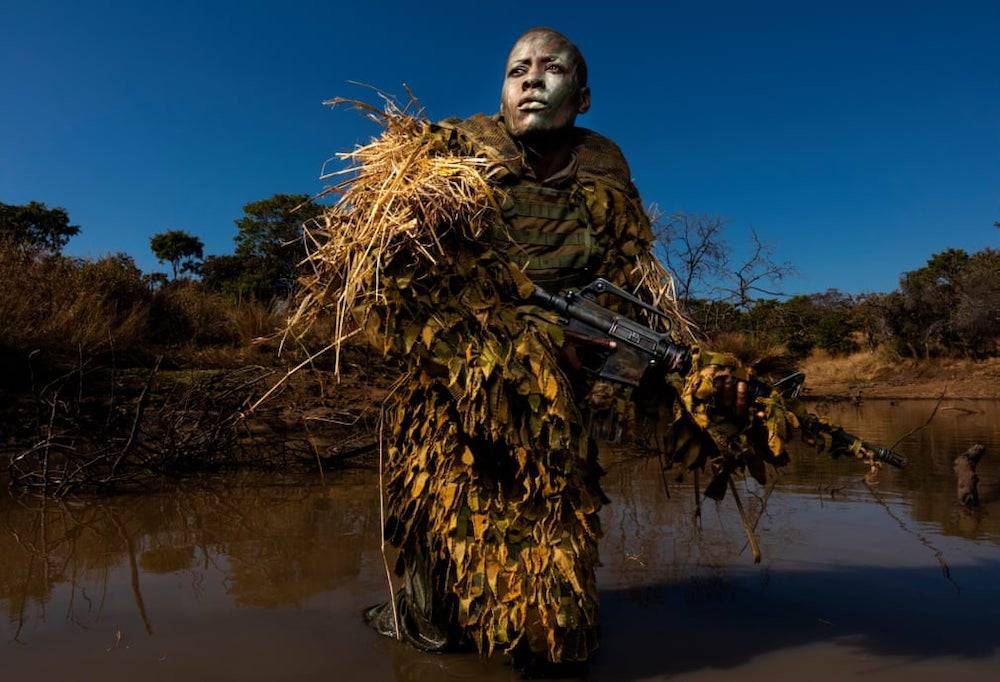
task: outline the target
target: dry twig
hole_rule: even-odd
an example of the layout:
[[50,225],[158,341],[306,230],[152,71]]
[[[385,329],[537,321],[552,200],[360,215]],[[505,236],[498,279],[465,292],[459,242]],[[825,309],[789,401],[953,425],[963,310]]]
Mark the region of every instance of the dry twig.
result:
[[935,416],[946,394],[947,388],[945,389],[938,398],[933,409],[926,420],[922,425],[911,430],[901,436],[889,446],[889,450],[894,451],[897,446],[908,437],[927,428],[931,423]]

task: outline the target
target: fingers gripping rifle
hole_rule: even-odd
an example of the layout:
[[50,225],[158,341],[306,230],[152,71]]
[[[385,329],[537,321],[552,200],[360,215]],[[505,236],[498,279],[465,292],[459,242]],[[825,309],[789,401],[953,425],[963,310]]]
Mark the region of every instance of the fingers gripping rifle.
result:
[[[692,348],[675,342],[670,334],[671,322],[666,315],[603,278],[599,278],[577,291],[552,294],[537,286],[530,299],[535,305],[558,314],[568,339],[584,346],[588,351],[580,361],[582,369],[597,378],[636,388],[650,370],[687,376],[692,367]],[[802,432],[812,438],[827,440],[834,456],[848,452],[858,457],[901,467],[906,463],[905,457],[888,449],[868,443],[819,417],[808,412],[795,410]],[[805,377],[804,373],[796,372],[773,385],[757,380],[747,381],[747,391],[751,399],[770,396],[775,392],[789,398],[797,397]],[[665,331],[659,332],[640,322],[619,314],[601,305],[597,298],[605,293],[638,307],[663,322]]]

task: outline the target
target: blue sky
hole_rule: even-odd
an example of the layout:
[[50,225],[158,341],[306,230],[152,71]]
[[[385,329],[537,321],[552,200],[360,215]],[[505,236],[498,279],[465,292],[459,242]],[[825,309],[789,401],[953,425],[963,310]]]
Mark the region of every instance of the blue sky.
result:
[[575,40],[588,59],[595,106],[577,122],[612,137],[625,152],[645,201],[668,211],[720,214],[730,221],[730,242],[741,243],[751,226],[801,273],[785,287],[802,293],[836,287],[850,292],[893,289],[901,272],[919,266],[937,249],[1000,247],[1000,164],[1000,2],[664,3],[462,3],[34,2],[0,0],[0,67],[4,75],[0,111],[0,202],[39,201],[66,208],[82,230],[66,251],[84,257],[125,250],[146,270],[161,269],[147,249],[150,235],[165,229],[187,229],[204,239],[207,253],[229,253],[242,204],[280,192],[316,192],[323,160],[373,135],[374,127],[349,110],[326,110],[320,100],[340,95],[367,96],[351,79],[401,94],[404,82],[420,97],[430,118],[496,111],[505,52],[526,27],[550,24]]

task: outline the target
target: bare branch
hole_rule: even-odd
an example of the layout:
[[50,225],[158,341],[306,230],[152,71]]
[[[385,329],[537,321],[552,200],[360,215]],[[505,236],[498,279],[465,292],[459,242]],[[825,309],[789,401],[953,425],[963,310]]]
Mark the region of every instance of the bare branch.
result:
[[655,206],[649,210],[655,237],[666,265],[677,283],[677,297],[682,306],[686,306],[694,293],[711,288],[711,281],[722,277],[725,273],[729,250],[723,237],[726,221],[717,216],[676,213],[664,217],[657,212]]
[[733,273],[734,282],[732,287],[722,287],[721,290],[729,294],[729,301],[739,309],[747,310],[758,294],[778,297],[787,295],[772,287],[775,284],[796,273],[794,266],[789,262],[775,262],[772,246],[760,240],[756,230],[751,229],[751,238],[752,244],[751,253]]

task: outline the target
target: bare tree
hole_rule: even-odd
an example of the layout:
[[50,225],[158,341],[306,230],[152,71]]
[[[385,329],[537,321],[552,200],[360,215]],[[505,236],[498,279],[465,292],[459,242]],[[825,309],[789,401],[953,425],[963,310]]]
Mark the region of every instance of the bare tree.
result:
[[751,247],[748,257],[740,263],[733,263],[730,247],[724,236],[728,221],[719,216],[675,213],[662,217],[654,204],[649,210],[655,236],[664,262],[674,277],[678,301],[687,308],[693,299],[703,296],[720,299],[740,310],[748,310],[759,297],[782,297],[786,294],[778,290],[778,285],[787,277],[796,273],[790,262],[775,262],[773,247],[760,239],[755,230],[750,231]]
[[751,307],[751,303],[762,294],[773,297],[782,297],[788,295],[774,289],[787,277],[795,274],[795,267],[789,262],[775,262],[773,246],[761,241],[755,230],[751,228],[752,247],[750,254],[737,269],[731,272],[732,287],[721,287],[721,290],[728,293],[730,302],[739,309],[745,310]]
[[714,282],[725,276],[729,249],[723,237],[726,221],[718,216],[675,213],[662,218],[653,206],[650,211],[654,226],[654,235],[661,246],[666,266],[674,276],[678,299],[686,307],[694,292],[714,288]]

